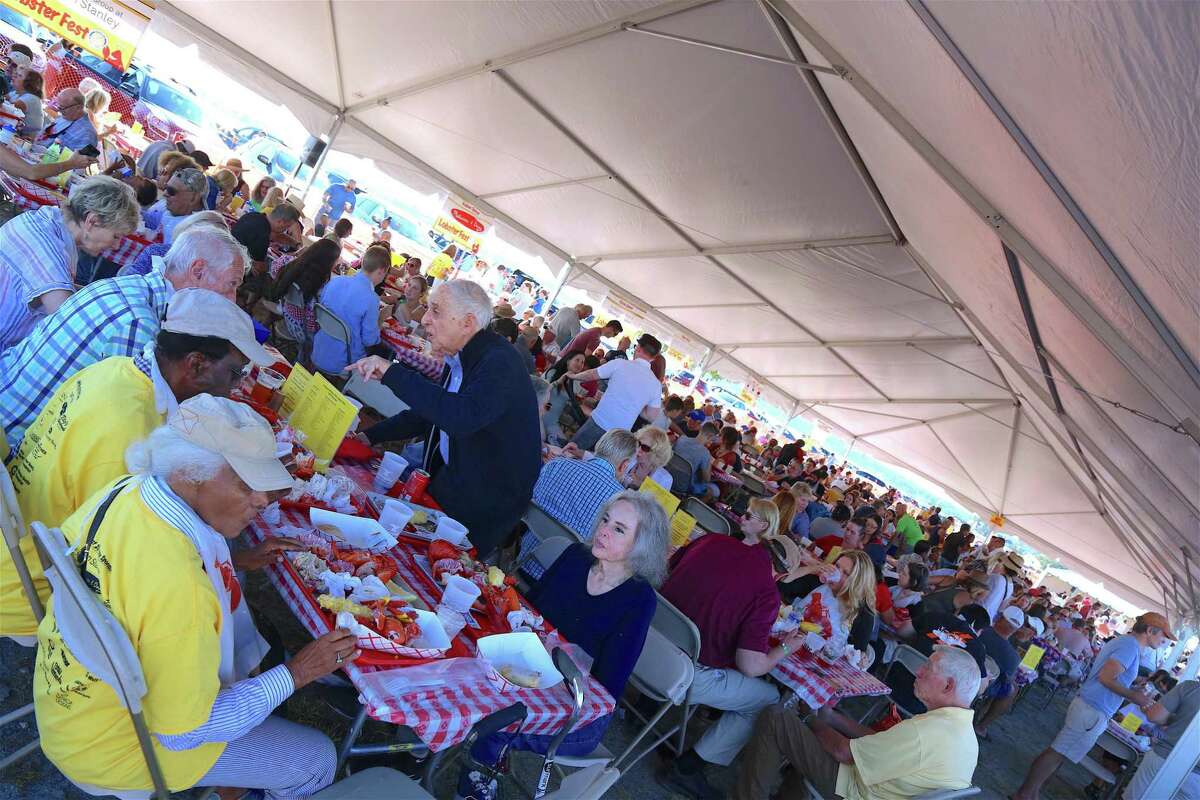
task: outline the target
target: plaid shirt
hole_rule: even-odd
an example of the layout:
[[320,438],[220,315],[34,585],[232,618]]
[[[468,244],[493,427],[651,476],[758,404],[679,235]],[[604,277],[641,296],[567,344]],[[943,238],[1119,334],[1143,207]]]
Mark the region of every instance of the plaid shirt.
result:
[[51,316],[45,319],[22,341],[0,354],[0,422],[11,448],[15,450],[25,431],[60,384],[81,369],[111,356],[137,357],[156,334],[174,289],[159,272],[144,275],[133,275],[93,283],[73,295]]
[[[604,459],[595,457],[582,460],[566,457],[554,458],[544,465],[534,488],[532,502],[547,514],[569,528],[584,541],[590,541],[600,509],[612,497],[623,489],[616,476],[615,468]],[[531,578],[540,579],[544,570],[528,556],[540,541],[529,531],[522,539],[518,563]]]

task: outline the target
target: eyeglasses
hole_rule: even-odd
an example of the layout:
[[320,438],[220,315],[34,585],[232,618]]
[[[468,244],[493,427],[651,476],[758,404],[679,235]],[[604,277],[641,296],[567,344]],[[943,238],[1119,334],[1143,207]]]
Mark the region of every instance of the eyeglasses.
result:
[[648,454],[652,452],[651,446],[645,443],[639,442],[638,445],[641,451]]
[[164,188],[164,194],[169,197],[174,197],[181,191],[177,188],[169,185]]

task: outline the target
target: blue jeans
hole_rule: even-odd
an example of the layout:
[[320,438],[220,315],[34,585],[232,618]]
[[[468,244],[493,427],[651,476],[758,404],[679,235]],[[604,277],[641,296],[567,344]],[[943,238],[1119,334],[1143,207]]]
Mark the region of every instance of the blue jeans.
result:
[[[545,754],[554,736],[550,735],[501,732],[486,739],[478,740],[470,751],[470,760],[463,763],[460,773],[457,792],[459,796],[473,800],[496,800],[499,796],[497,780],[484,781],[485,773],[480,767],[490,767],[495,765],[506,742],[511,740],[510,749]],[[586,755],[594,751],[600,742],[612,716],[607,715],[569,733],[560,744],[557,752],[564,755]]]

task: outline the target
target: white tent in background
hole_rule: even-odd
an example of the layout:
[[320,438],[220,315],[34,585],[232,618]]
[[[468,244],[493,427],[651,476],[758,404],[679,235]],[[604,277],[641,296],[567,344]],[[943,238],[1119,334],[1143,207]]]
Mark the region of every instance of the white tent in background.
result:
[[159,4],[153,28],[178,43],[196,42],[212,63],[292,109],[311,131],[335,135],[337,149],[369,157],[413,186],[454,192],[495,216],[501,236],[570,269],[570,286],[594,286],[644,307],[664,332],[690,336],[723,373],[756,377],[771,402],[827,424],[873,454],[927,476],[983,517],[1000,511],[1014,533],[1135,604],[1194,612],[1200,513],[1200,369],[1200,140],[1197,136],[1200,6],[1190,2],[1046,3],[555,0],[509,3],[170,0]]

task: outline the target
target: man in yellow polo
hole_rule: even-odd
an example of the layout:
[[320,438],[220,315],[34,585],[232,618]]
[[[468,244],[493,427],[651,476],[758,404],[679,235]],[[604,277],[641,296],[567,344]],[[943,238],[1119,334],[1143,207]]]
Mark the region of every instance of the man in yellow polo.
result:
[[[228,397],[248,360],[265,367],[275,361],[255,340],[251,318],[229,300],[207,289],[182,289],[172,297],[156,341],[137,357],[111,357],[78,371],[58,388],[26,433],[8,465],[25,523],[38,521],[55,528],[91,495],[126,471],[125,452],[129,445],[148,436],[182,401],[201,393]],[[0,551],[0,636],[32,637],[37,625],[6,549]],[[30,535],[22,538],[21,549],[43,603],[49,592]]]

